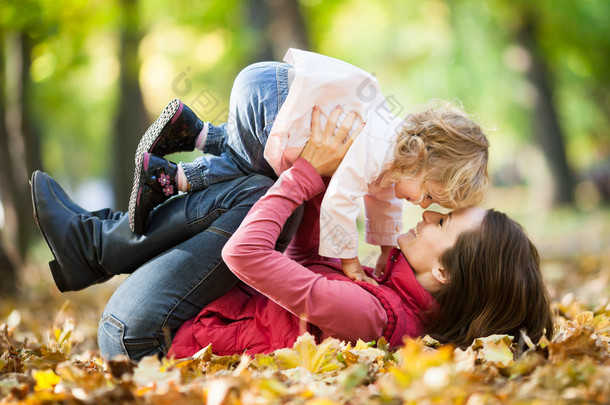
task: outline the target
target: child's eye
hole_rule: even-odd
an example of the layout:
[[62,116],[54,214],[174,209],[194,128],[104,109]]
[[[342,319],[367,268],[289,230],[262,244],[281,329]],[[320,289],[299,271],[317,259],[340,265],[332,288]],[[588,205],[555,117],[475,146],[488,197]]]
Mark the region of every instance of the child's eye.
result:
[[439,222],[439,226],[441,226],[442,227],[444,220],[442,217]]

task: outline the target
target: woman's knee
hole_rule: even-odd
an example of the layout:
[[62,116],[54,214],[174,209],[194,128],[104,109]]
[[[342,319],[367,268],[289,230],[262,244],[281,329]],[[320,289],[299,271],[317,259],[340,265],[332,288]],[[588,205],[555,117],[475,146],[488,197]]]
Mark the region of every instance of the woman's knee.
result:
[[98,327],[98,344],[102,357],[107,360],[111,359],[119,355],[126,355],[131,359],[136,361],[146,356],[153,355],[161,355],[167,351],[163,336],[157,337],[157,332],[151,329],[150,321],[146,319],[133,317],[122,318],[114,314],[105,312],[100,321]]
[[[147,355],[163,353],[163,335],[159,330],[159,322],[165,318],[165,314],[161,313],[148,302],[131,288],[125,288],[134,283],[130,283],[131,276],[115,292],[108,302],[98,325],[98,345],[103,358],[110,359],[120,354],[125,354],[134,360],[138,360]],[[143,290],[147,289],[142,285]]]
[[102,317],[98,325],[98,331],[97,335],[100,352],[104,359],[109,360],[119,355],[128,353],[125,347],[124,341],[125,325],[119,320],[111,314],[107,314]]

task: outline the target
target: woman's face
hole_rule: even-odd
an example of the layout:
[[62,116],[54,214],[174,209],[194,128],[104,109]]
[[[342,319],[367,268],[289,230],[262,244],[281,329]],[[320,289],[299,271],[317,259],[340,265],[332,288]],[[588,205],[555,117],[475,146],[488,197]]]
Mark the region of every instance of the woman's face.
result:
[[475,207],[455,211],[449,214],[443,214],[426,210],[423,214],[423,220],[414,228],[398,237],[398,245],[416,274],[427,273],[440,268],[440,255],[447,249],[453,246],[460,234],[480,225],[484,217],[486,209]]

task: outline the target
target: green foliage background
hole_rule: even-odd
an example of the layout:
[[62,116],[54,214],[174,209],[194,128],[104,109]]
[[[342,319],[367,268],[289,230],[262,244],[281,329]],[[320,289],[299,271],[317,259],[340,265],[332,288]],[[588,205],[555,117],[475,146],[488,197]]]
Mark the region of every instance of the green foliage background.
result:
[[[534,13],[540,22],[538,37],[555,82],[554,95],[568,139],[569,161],[580,170],[594,164],[598,147],[608,142],[610,19],[610,3],[596,0],[527,2],[487,1],[393,0],[381,2],[358,0],[325,1],[301,0],[300,8],[306,22],[312,49],[348,61],[376,74],[385,92],[407,109],[432,98],[459,99],[495,131],[492,135],[495,152],[493,166],[498,167],[506,157],[532,138],[528,124],[532,95],[522,74],[527,59],[514,40],[515,31],[524,13]],[[116,34],[120,10],[116,1],[82,0],[53,1],[28,0],[3,4],[2,23],[5,30],[25,29],[38,43],[32,51],[33,61],[30,73],[35,83],[34,106],[43,140],[44,164],[52,172],[85,179],[90,176],[106,176],[107,145],[117,94]],[[173,95],[172,83],[187,67],[192,87],[182,97],[188,100],[207,88],[226,106],[233,78],[240,69],[250,62],[259,38],[250,29],[245,1],[168,2],[143,0],[137,5],[146,30],[139,55],[143,63],[141,77],[146,103],[152,118]]]
[[[589,179],[592,169],[610,167],[610,73],[610,2],[599,0],[484,1],[468,0],[389,0],[381,2],[362,0],[300,0],[297,5],[303,18],[310,49],[348,61],[376,74],[384,92],[404,113],[433,98],[458,100],[488,128],[492,145],[490,169],[496,186],[487,203],[523,220],[535,222],[542,211],[561,221],[579,222],[579,211],[550,211],[549,183],[551,176],[540,152],[532,126],[533,110],[537,95],[525,74],[531,58],[516,37],[527,18],[536,21],[535,38],[552,86],[552,98],[565,139],[568,161],[580,182]],[[33,82],[28,102],[35,118],[31,124],[40,139],[42,168],[63,182],[70,190],[96,177],[112,183],[112,138],[119,94],[118,31],[131,23],[123,19],[124,3],[118,0],[31,0],[17,1],[1,0],[0,25],[6,39],[21,31],[34,41],[29,74]],[[178,96],[188,104],[196,104],[202,94],[218,103],[203,119],[217,122],[225,118],[232,81],[239,70],[256,59],[269,37],[252,23],[252,1],[238,0],[178,1],[140,0],[136,2],[143,37],[137,54],[141,61],[140,82],[151,123],[170,99]],[[585,222],[600,215],[604,224],[609,222],[602,195],[587,182],[577,190],[577,209],[588,213]],[[7,93],[17,86],[7,68]],[[537,241],[544,240],[545,231],[541,231]],[[420,211],[412,211],[413,218],[420,215]],[[608,236],[606,230],[595,234]],[[187,160],[191,155],[178,157]]]

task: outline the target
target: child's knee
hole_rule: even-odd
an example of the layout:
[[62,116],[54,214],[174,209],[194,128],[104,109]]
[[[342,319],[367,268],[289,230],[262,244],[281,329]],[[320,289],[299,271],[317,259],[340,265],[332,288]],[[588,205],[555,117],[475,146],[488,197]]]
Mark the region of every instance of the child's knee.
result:
[[278,62],[259,62],[250,65],[241,70],[234,80],[232,94],[239,94],[248,98],[249,93],[258,93],[261,89],[266,87],[270,80],[275,81],[277,68],[282,63]]

